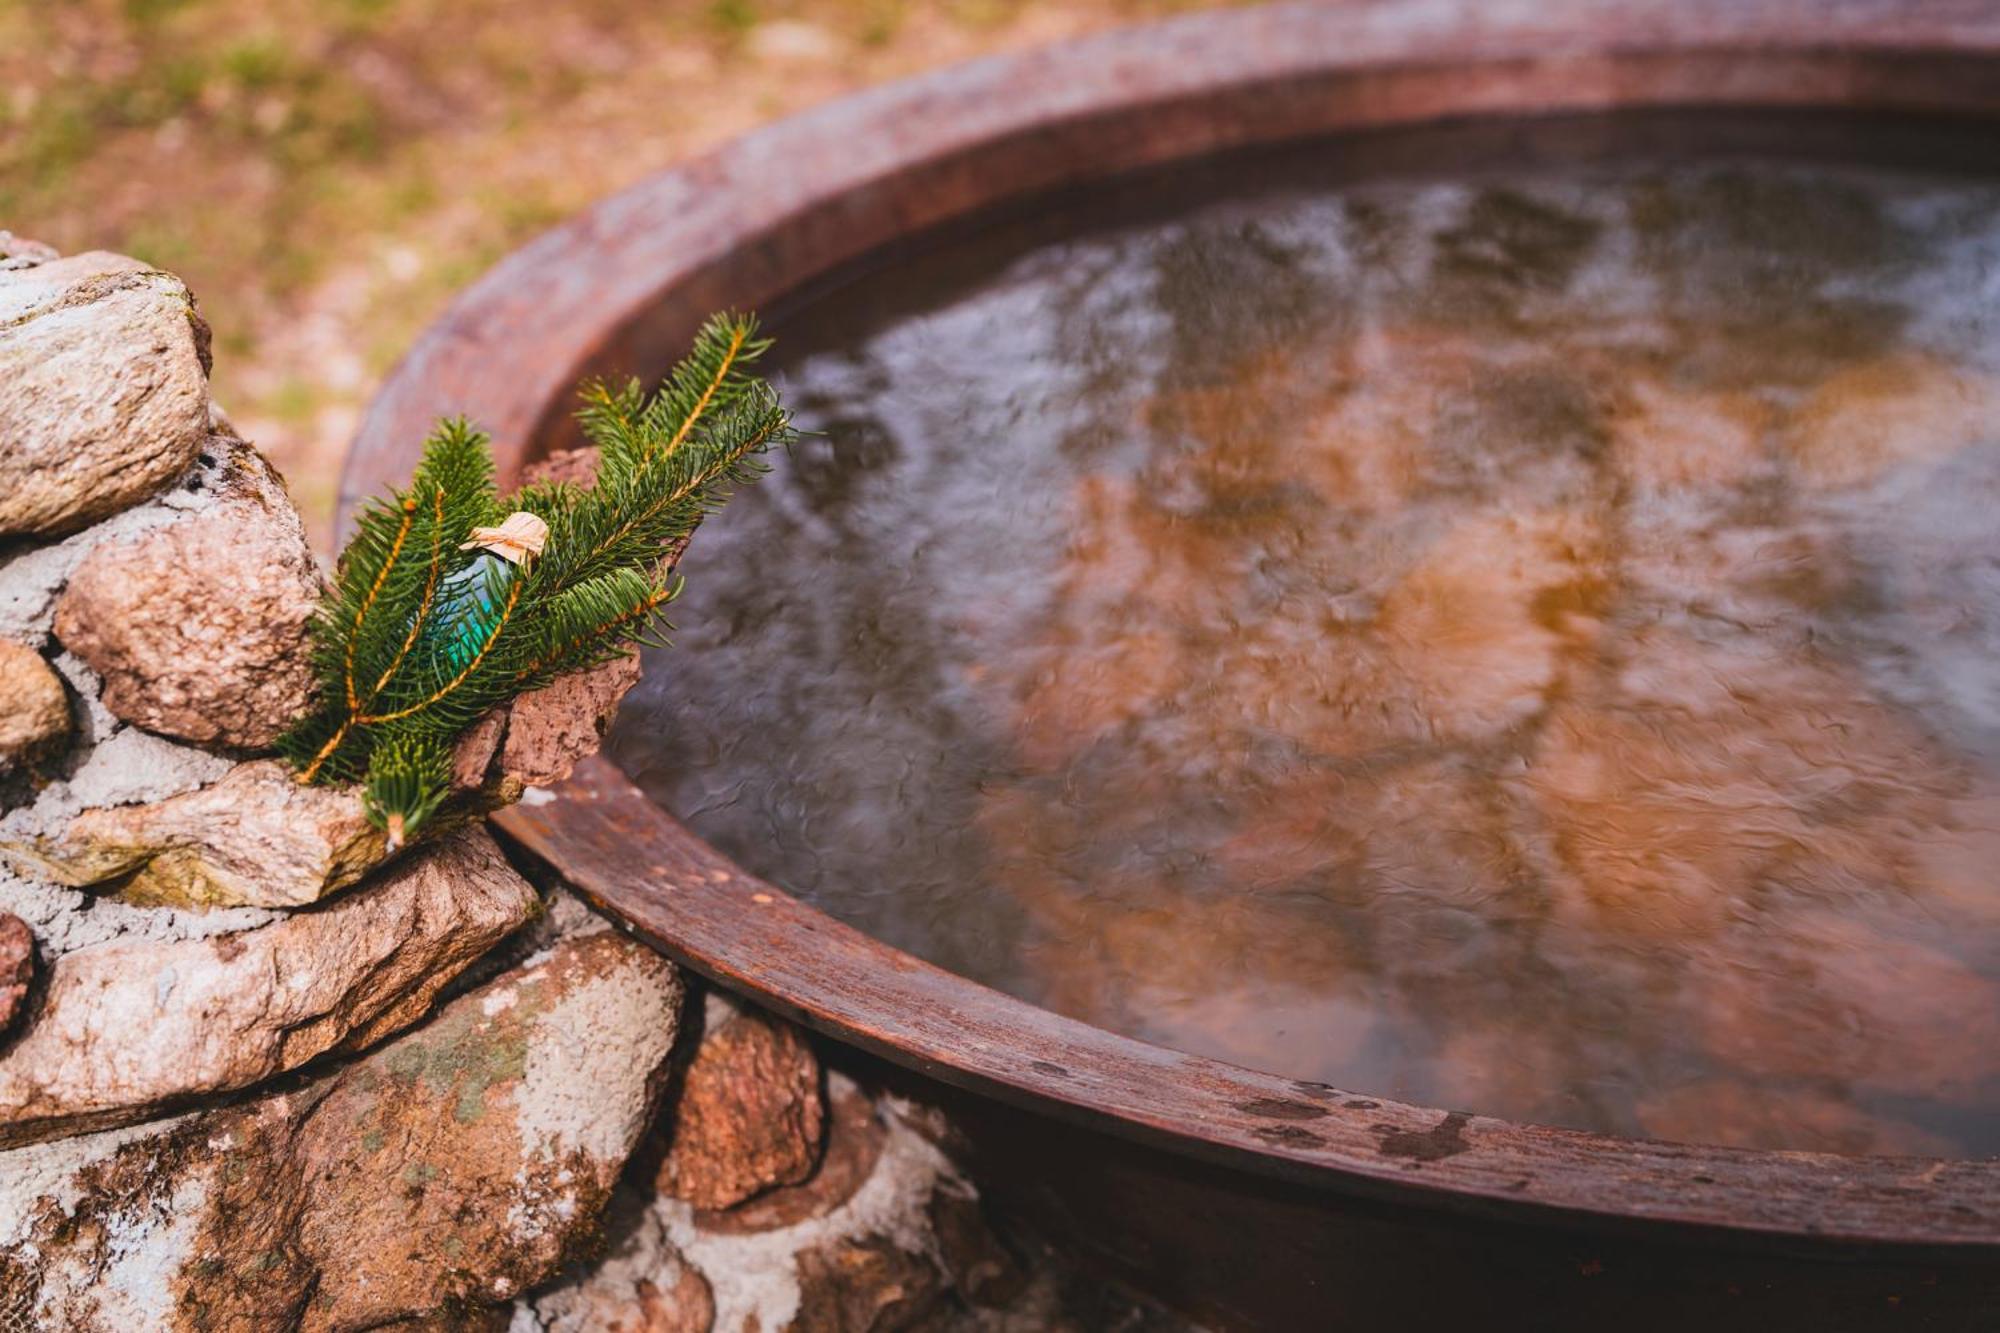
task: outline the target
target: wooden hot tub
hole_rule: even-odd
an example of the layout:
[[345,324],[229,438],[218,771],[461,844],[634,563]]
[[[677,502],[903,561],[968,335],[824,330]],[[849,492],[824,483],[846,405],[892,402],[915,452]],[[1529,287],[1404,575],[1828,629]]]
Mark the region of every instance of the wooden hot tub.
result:
[[[2000,1161],[1858,1157],[1684,1146],[1524,1125],[1294,1081],[1150,1046],[1001,995],[857,933],[731,864],[599,759],[545,801],[503,813],[503,829],[670,956],[823,1032],[910,1071],[956,1110],[988,1193],[1103,1270],[1219,1327],[1268,1329],[1500,1326],[1506,1328],[2000,1328]],[[343,509],[405,477],[434,418],[465,411],[495,433],[503,474],[573,439],[572,388],[591,374],[658,373],[710,309],[755,306],[773,317],[869,257],[1084,184],[1307,140],[1366,165],[1413,154],[1601,157],[1636,139],[1698,152],[1760,147],[1835,157],[1933,155],[1987,174],[2000,168],[2000,9],[1982,0],[1801,4],[1770,0],[1501,5],[1449,1],[1268,8],[1196,17],[958,69],[859,96],[763,131],[606,201],[514,254],[466,292],[394,372],[365,419],[343,479]]]

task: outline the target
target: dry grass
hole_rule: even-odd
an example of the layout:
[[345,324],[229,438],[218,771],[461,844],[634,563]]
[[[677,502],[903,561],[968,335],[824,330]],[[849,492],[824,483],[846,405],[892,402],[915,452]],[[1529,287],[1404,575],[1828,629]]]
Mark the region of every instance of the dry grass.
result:
[[568,0],[0,0],[0,226],[70,249],[122,249],[185,275],[218,331],[216,394],[285,472],[318,542],[328,543],[339,462],[361,408],[385,370],[454,292],[509,249],[574,209],[746,129],[859,87],[948,63],[1192,7],[1186,0],[678,0]]

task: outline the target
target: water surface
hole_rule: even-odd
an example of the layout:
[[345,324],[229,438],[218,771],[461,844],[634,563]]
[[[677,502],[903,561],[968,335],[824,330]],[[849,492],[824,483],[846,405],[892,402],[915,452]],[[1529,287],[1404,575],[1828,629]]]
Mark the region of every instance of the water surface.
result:
[[817,436],[699,535],[671,654],[653,663],[618,726],[614,754],[657,797],[744,865],[889,942],[1064,1013],[1173,1046],[1376,1095],[1611,1132],[1771,1147],[1934,1153],[2000,1152],[2000,189],[1985,181],[1771,162],[1638,163],[1614,169],[1514,171],[1443,180],[1264,188],[1122,223],[1052,227],[1046,218],[877,270],[786,322],[782,389]]

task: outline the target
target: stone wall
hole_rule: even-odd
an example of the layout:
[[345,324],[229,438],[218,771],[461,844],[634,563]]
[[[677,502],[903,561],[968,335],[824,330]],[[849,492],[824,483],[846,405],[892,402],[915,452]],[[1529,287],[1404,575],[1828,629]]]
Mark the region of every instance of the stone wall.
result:
[[0,1330],[492,1329],[669,1333],[1083,1327],[1049,1272],[1031,1272],[988,1229],[975,1192],[897,1103],[828,1068],[800,1031],[707,993],[540,872],[531,883],[476,813],[561,775],[596,742],[637,668],[627,661],[554,686],[475,727],[459,751],[462,820],[426,844],[392,858],[350,791],[300,787],[267,747],[307,703],[306,621],[324,580],[279,477],[210,400],[208,327],[178,279],[116,254],[61,256],[0,231],[0,1108]]

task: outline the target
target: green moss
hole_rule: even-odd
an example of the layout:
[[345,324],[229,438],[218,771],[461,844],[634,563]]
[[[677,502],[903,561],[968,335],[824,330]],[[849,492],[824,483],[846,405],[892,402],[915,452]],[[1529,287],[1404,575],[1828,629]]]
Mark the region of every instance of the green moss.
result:
[[412,1040],[393,1048],[385,1054],[384,1065],[391,1079],[406,1084],[414,1083],[421,1077],[427,1065],[427,1053],[424,1047]]
[[483,1117],[485,1109],[484,1097],[487,1089],[494,1084],[519,1078],[525,1070],[526,1042],[524,1037],[517,1037],[509,1041],[491,1044],[477,1053],[484,1058],[468,1061],[464,1068],[464,1076],[459,1086],[455,1117],[462,1124],[475,1123]]
[[[419,1040],[409,1040],[386,1053],[383,1064],[390,1078],[406,1087],[419,1085],[439,1099],[451,1099],[454,1118],[461,1124],[477,1123],[485,1115],[485,1098],[488,1088],[519,1078],[526,1069],[527,1041],[522,1024],[510,1021],[498,1032],[470,1013],[445,1016]],[[512,1017],[525,1018],[530,1010],[526,994]]]

